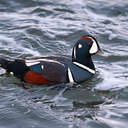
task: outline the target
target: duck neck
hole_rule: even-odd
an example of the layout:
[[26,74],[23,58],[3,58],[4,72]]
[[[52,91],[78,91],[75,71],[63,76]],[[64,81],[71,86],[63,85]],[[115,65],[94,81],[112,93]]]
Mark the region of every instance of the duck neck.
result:
[[92,60],[91,56],[86,58],[82,59],[84,58],[80,59],[79,58],[77,59],[72,59],[72,62],[76,62],[85,66],[93,70],[95,70],[95,67],[92,61]]

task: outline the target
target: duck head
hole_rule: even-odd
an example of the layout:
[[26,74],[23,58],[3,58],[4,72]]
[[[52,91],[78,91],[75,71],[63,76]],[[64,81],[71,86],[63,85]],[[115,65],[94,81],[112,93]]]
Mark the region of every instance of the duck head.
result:
[[77,62],[84,65],[94,69],[94,66],[92,62],[91,56],[94,55],[100,51],[101,51],[98,43],[96,39],[93,37],[89,35],[85,36],[82,36],[76,43],[73,48],[72,56],[72,60],[73,62]]

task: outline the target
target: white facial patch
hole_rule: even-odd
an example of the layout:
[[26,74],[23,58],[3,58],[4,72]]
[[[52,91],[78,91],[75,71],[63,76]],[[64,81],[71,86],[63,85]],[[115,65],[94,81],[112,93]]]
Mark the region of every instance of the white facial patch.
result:
[[98,52],[98,47],[96,41],[93,39],[92,38],[93,43],[89,51],[90,54],[93,54]]
[[82,48],[82,44],[80,44],[79,43],[78,48]]

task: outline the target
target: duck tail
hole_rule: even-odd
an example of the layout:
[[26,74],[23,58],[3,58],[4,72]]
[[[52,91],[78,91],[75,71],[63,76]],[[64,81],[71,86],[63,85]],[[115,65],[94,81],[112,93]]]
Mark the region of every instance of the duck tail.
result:
[[7,70],[8,68],[8,64],[12,61],[8,61],[8,60],[1,57],[0,58],[0,67],[1,67]]
[[11,73],[15,74],[13,75],[15,76],[22,79],[24,75],[29,69],[25,64],[24,60],[17,59],[13,60],[10,61],[10,60],[5,59],[1,57],[0,58],[0,67],[6,70],[6,72]]

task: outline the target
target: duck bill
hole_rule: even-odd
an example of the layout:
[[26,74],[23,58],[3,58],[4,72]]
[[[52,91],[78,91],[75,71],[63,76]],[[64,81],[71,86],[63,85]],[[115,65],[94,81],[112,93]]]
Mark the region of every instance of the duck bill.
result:
[[99,51],[96,53],[101,56],[106,57],[109,55],[102,50],[100,48]]

